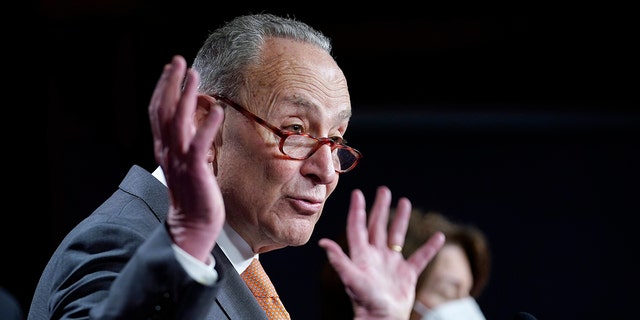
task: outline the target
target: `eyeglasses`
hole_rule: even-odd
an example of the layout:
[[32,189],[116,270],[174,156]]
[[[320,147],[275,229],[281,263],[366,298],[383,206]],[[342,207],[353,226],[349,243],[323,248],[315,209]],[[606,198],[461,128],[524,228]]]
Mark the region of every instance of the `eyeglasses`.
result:
[[344,144],[342,138],[331,138],[327,137],[323,138],[317,138],[308,134],[292,131],[282,130],[264,120],[228,98],[215,94],[211,96],[219,100],[232,107],[248,118],[254,121],[272,132],[280,138],[279,149],[288,159],[299,160],[305,160],[312,156],[321,146],[326,144],[330,146],[332,153],[334,167],[336,172],[341,173],[345,173],[353,169],[362,157],[361,152]]

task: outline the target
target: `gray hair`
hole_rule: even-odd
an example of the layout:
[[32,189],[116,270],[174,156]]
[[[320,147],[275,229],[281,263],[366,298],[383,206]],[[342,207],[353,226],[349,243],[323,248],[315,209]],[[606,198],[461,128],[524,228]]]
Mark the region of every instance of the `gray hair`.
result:
[[246,79],[245,69],[258,58],[265,40],[269,38],[285,38],[312,44],[321,48],[331,55],[332,46],[330,39],[319,31],[304,23],[288,17],[281,17],[264,13],[240,16],[235,18],[213,32],[207,38],[195,57],[192,68],[199,72],[201,78],[199,88],[199,92],[207,94],[220,94],[235,98]]

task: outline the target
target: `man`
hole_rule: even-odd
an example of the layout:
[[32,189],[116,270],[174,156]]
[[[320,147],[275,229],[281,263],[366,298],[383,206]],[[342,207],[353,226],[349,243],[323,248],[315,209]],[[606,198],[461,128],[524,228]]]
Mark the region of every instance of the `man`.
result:
[[[353,169],[362,155],[343,140],[351,114],[349,94],[345,77],[331,55],[331,44],[325,36],[303,23],[266,14],[239,16],[210,35],[198,53],[190,70],[181,56],[176,56],[164,69],[151,98],[149,113],[153,135],[155,157],[160,166],[152,173],[134,165],[115,193],[63,240],[43,272],[29,311],[28,319],[94,318],[99,319],[266,319],[266,314],[241,276],[262,253],[286,247],[303,245],[309,240],[326,200],[336,187],[340,175]],[[350,257],[333,240],[321,239],[320,243],[352,298],[355,317],[363,318],[407,319],[412,308],[417,277],[445,241],[441,234],[433,237],[407,261],[399,252],[404,240],[411,205],[408,199],[399,199],[400,214],[386,233],[391,195],[389,189],[380,186],[366,225],[365,199],[359,190],[353,191],[347,224],[350,249]]]

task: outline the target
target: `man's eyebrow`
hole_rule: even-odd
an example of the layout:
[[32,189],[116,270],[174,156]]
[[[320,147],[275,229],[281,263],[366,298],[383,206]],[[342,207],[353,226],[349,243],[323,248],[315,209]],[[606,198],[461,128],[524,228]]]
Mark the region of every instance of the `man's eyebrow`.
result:
[[[320,108],[323,106],[315,104],[304,98],[300,97],[294,97],[288,98],[284,100],[292,103],[297,106]],[[352,112],[351,109],[348,109],[341,111],[337,116],[338,119],[345,120],[343,119],[348,119],[352,116]]]
[[352,114],[352,113],[351,109],[346,109],[348,110],[344,110],[339,113],[339,117],[342,119],[347,119],[351,118]]

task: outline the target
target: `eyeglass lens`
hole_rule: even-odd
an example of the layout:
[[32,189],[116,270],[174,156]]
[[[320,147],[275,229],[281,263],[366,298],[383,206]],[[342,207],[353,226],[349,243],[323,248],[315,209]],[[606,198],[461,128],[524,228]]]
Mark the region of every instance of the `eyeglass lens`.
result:
[[[304,159],[309,157],[312,153],[318,149],[318,144],[329,144],[329,142],[321,140],[309,136],[296,134],[284,137],[283,148],[284,153],[293,158],[298,159]],[[354,153],[354,151],[340,145],[334,144],[331,145],[333,158],[333,164],[338,171],[346,170],[352,167],[358,158]]]

